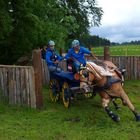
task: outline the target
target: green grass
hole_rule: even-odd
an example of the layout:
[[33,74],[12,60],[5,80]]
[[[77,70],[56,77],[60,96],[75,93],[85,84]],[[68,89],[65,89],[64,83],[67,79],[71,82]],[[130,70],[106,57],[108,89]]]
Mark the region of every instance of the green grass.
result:
[[[126,46],[111,46],[110,49],[110,55],[113,56],[140,56],[140,45],[128,45]],[[104,51],[103,47],[95,47],[97,48],[93,48],[92,51],[97,55],[103,55],[104,54],[103,51]]]
[[[91,99],[86,99],[82,98],[78,100],[72,102],[69,109],[65,109],[61,101],[54,103],[51,102],[48,95],[48,88],[43,86],[44,103],[44,107],[42,110],[30,109],[26,107],[22,107],[17,105],[13,106],[8,105],[5,101],[0,101],[0,140],[140,140],[140,122],[136,122],[134,117],[130,110],[126,106],[121,106],[121,110],[116,111],[110,103],[111,109],[119,115],[121,119],[119,123],[113,122],[106,114],[101,106],[100,98],[98,95]],[[140,113],[140,81],[126,81],[125,85],[125,89],[134,104]],[[118,100],[118,104],[121,104],[120,100]]]

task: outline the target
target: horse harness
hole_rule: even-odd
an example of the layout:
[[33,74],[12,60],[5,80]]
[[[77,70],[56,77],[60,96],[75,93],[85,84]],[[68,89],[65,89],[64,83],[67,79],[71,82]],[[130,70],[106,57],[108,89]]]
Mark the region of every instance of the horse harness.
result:
[[98,84],[92,83],[89,82],[89,72],[91,73],[94,74],[91,70],[88,70],[88,72],[84,73],[81,74],[86,78],[87,78],[87,81],[83,80],[80,80],[80,82],[83,82],[91,86],[93,84],[92,88],[93,86],[93,93],[96,93],[104,91],[110,96],[107,92],[107,91],[111,86],[113,84],[118,83],[123,81],[120,79],[113,78],[112,76],[107,76],[107,78],[106,83],[102,86],[98,86]]

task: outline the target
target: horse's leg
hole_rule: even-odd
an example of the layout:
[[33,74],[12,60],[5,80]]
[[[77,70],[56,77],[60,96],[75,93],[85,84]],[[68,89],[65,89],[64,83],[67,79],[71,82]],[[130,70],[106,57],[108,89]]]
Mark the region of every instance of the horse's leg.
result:
[[120,109],[120,106],[115,102],[116,100],[114,97],[112,100],[113,105],[114,105],[116,110]]
[[132,112],[134,113],[136,120],[136,121],[140,121],[140,116],[135,109],[135,107],[134,107],[126,93],[125,93],[123,89],[122,88],[122,92],[121,96],[123,103],[127,105]]
[[[102,105],[106,112],[107,112],[108,116],[112,118],[113,121],[118,122],[119,122],[120,119],[118,115],[114,114],[110,109],[108,105],[110,101],[110,99],[109,95],[107,99],[106,93],[101,93],[103,94],[100,94],[102,98]],[[105,96],[106,96],[106,97],[105,98]]]

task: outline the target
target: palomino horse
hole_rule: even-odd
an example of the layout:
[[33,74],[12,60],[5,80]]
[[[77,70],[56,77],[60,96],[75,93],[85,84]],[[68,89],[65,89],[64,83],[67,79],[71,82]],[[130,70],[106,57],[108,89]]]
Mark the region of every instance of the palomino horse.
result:
[[140,121],[140,116],[135,109],[129,98],[125,92],[122,86],[122,83],[121,72],[117,70],[117,68],[112,62],[108,61],[104,61],[103,63],[102,61],[103,66],[100,66],[93,62],[87,62],[87,64],[85,68],[80,70],[80,88],[81,88],[86,92],[91,92],[93,89],[93,92],[98,92],[101,97],[102,101],[102,105],[109,117],[110,117],[116,122],[118,122],[120,120],[119,116],[113,113],[109,107],[109,104],[112,99],[116,98],[120,98],[122,101],[123,105],[127,105],[129,108],[133,113],[136,119],[136,121]]

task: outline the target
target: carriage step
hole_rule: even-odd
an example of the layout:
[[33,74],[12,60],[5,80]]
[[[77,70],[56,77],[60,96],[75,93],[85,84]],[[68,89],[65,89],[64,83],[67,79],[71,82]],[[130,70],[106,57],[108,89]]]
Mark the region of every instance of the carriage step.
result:
[[71,87],[70,90],[71,92],[76,93],[83,93],[83,89],[79,87]]

